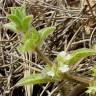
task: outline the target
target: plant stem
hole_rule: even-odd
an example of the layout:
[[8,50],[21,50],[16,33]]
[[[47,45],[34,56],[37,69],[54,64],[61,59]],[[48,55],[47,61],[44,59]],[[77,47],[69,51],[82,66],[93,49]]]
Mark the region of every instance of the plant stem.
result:
[[48,59],[44,54],[45,53],[42,53],[37,47],[36,51],[40,58],[46,63],[50,65],[54,65],[54,64],[50,59],[49,61],[49,57]]
[[[84,84],[88,86],[90,82],[94,81],[92,80],[90,80],[87,78],[82,77],[73,75],[68,72],[64,74],[64,78],[65,78],[72,81],[77,81]],[[50,58],[46,58],[48,57],[43,54],[45,53],[43,53],[38,49],[36,49],[36,51],[39,56],[46,64],[50,64],[52,66],[54,63],[50,60],[48,59]]]
[[65,72],[65,78],[67,78],[69,80],[73,81],[77,81],[86,85],[87,87],[89,84],[90,83],[94,80],[91,80],[88,78],[78,76],[71,74],[67,72],[66,74]]

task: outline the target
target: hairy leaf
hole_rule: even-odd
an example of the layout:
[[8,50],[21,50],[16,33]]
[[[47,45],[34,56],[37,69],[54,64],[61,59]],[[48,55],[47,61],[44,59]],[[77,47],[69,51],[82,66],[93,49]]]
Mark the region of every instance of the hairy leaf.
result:
[[29,76],[20,80],[20,81],[15,85],[20,86],[31,84],[40,84],[50,82],[52,81],[50,78],[45,76],[46,75],[40,74],[33,74]]
[[[65,72],[62,72],[63,69],[63,71],[67,69],[64,69],[64,65],[62,69],[62,66],[55,65],[51,66],[47,64],[42,72],[44,75],[45,73],[47,77],[48,76],[54,80],[52,81],[58,81],[62,80],[63,76],[61,75]],[[66,70],[66,72],[67,72],[67,71]]]
[[74,64],[80,60],[82,58],[84,58],[90,56],[96,55],[96,53],[93,49],[81,48],[83,49],[78,49],[74,51],[70,54],[63,52],[62,52],[58,54],[56,60],[59,62],[57,63],[70,64]]
[[16,27],[15,23],[11,22],[9,23],[7,23],[3,25],[4,28],[9,29],[12,31],[17,32],[18,32],[16,28]]
[[16,24],[19,28],[22,28],[21,22],[19,18],[15,15],[12,15],[12,14],[8,16],[8,19],[12,22]]
[[22,21],[25,16],[26,18],[26,15],[25,8],[21,7],[20,7],[16,9],[16,17],[17,15],[19,19],[20,18]]
[[23,43],[25,44],[23,44],[18,47],[18,51],[23,52],[21,53],[27,52],[31,50],[32,50],[32,46],[31,41],[32,40],[28,39]]
[[28,33],[28,32],[23,36],[24,38],[23,37],[23,42],[22,46],[18,46],[20,47],[18,48],[20,52],[26,52],[31,51],[35,51],[35,47],[36,49],[39,45],[40,40],[40,36],[37,30],[33,27],[32,30],[32,32]]
[[38,31],[40,34],[41,38],[41,42],[45,39],[52,33],[54,32],[56,28],[54,27],[47,27],[45,28],[44,28]]
[[96,94],[96,80],[94,80],[94,81],[90,83],[87,91],[85,92],[88,93],[93,96],[94,95]]
[[19,7],[11,7],[11,14],[17,15],[16,14],[16,9]]
[[32,34],[31,38],[32,44],[34,48],[38,47],[40,44],[40,35],[38,31],[33,27],[32,28]]
[[71,56],[72,55],[64,51],[60,51],[62,52],[58,52],[60,53],[58,54],[56,59],[60,66],[61,63],[61,66],[63,62],[64,63],[70,59]]
[[24,19],[22,18],[26,16],[25,7],[21,6],[23,7],[12,7],[11,10],[11,14],[13,14],[17,16],[22,19]]
[[26,32],[28,32],[31,26],[33,16],[32,18],[32,15],[28,15],[30,16],[26,16],[23,20],[22,22],[23,28],[23,30]]
[[69,64],[74,64],[82,58],[84,58],[90,56],[96,55],[96,53],[93,49],[81,48],[83,49],[79,49],[77,50],[72,52],[71,57],[69,61],[66,62]]

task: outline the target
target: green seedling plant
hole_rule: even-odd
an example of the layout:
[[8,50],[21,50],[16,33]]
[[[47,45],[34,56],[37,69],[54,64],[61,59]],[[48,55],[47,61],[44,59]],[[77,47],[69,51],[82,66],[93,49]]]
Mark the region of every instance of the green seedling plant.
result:
[[[55,31],[56,27],[53,26],[44,28],[40,30],[37,30],[33,25],[32,27],[33,16],[31,15],[27,15],[24,7],[15,7],[11,9],[11,14],[10,14],[6,17],[8,18],[10,22],[6,24],[3,25],[4,28],[9,29],[18,34],[20,33],[22,36],[21,42],[22,40],[22,42],[17,48],[19,51],[24,53],[29,51],[36,52],[44,61],[46,65],[45,65],[43,70],[39,73],[32,74],[29,76],[25,78],[23,78],[15,85],[17,86],[21,86],[31,84],[40,84],[44,83],[60,81],[64,79],[65,78],[67,78],[65,74],[70,72],[71,65],[72,66],[78,62],[81,58],[87,58],[85,57],[96,55],[96,51],[95,53],[94,49],[90,49],[84,48],[73,51],[69,53],[64,51],[58,53],[56,58],[55,59],[55,63],[51,61],[41,52],[40,53],[40,49],[45,39],[51,34]],[[88,93],[90,91],[89,89]]]

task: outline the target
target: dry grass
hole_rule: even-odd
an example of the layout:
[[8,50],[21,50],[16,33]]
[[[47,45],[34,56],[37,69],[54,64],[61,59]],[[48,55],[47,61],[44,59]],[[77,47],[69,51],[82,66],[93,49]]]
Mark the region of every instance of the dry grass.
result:
[[[7,22],[6,16],[10,11],[10,7],[15,6],[21,6],[22,4],[26,4],[28,14],[32,14],[34,16],[33,25],[38,29],[45,28],[43,27],[50,26],[56,26],[56,32],[50,36],[49,37],[44,43],[42,52],[43,51],[52,61],[56,56],[56,54],[60,51],[64,50],[69,51],[75,50],[79,48],[91,48],[94,43],[96,43],[96,39],[95,41],[96,36],[95,31],[96,33],[96,0],[1,0],[0,3],[0,17],[1,25]],[[20,42],[20,36],[9,30],[7,30],[0,28],[0,96],[24,96],[25,92],[27,95],[25,96],[81,96],[85,96],[85,93],[83,92],[85,89],[79,94],[72,95],[73,94],[71,90],[78,88],[77,83],[71,82],[65,80],[61,82],[52,84],[53,83],[50,83],[40,86],[39,85],[27,87],[27,89],[22,87],[13,89],[12,88],[16,83],[19,80],[24,76],[29,75],[35,72],[40,71],[42,70],[44,62],[43,62],[38,58],[37,54],[33,53],[22,54],[18,53],[17,49],[16,48]],[[91,70],[93,65],[96,61],[95,57],[84,59],[83,59],[78,62],[74,68],[74,72],[82,76],[86,76],[90,78]],[[70,91],[71,91],[71,95],[70,95]]]

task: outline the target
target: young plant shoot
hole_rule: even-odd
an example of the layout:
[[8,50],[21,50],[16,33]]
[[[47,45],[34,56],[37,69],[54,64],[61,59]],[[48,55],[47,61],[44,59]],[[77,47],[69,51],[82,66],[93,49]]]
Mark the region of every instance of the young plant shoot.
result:
[[[32,75],[25,78],[23,78],[15,85],[17,86],[21,86],[31,84],[40,84],[44,83],[60,81],[67,78],[65,75],[66,73],[70,72],[70,66],[72,66],[78,62],[81,58],[87,58],[85,57],[96,55],[96,51],[93,50],[95,49],[90,49],[84,48],[80,49],[70,52],[70,54],[64,51],[58,53],[56,58],[55,61],[56,61],[54,65],[54,62],[50,61],[49,58],[48,59],[41,51],[39,54],[40,49],[45,39],[51,34],[55,31],[56,27],[53,26],[44,28],[40,30],[37,30],[33,25],[32,27],[33,16],[31,15],[27,15],[24,7],[15,7],[11,9],[11,14],[10,14],[6,17],[9,19],[9,23],[5,24],[3,27],[17,33],[17,34],[21,33],[22,37],[21,41],[23,42],[16,48],[19,50],[19,51],[24,53],[29,51],[36,52],[37,52],[37,55],[42,56],[42,58],[45,62],[45,65],[43,70],[39,73],[31,74]],[[93,92],[94,94],[94,90],[96,93],[96,82],[94,85],[90,84],[94,87],[89,87],[88,93]],[[93,77],[96,77],[96,69],[94,69],[94,72],[95,76]],[[51,65],[48,63],[52,62],[52,64]],[[46,57],[46,58],[43,58],[44,57]],[[39,51],[37,51],[38,49]],[[44,60],[45,59],[47,60]]]

